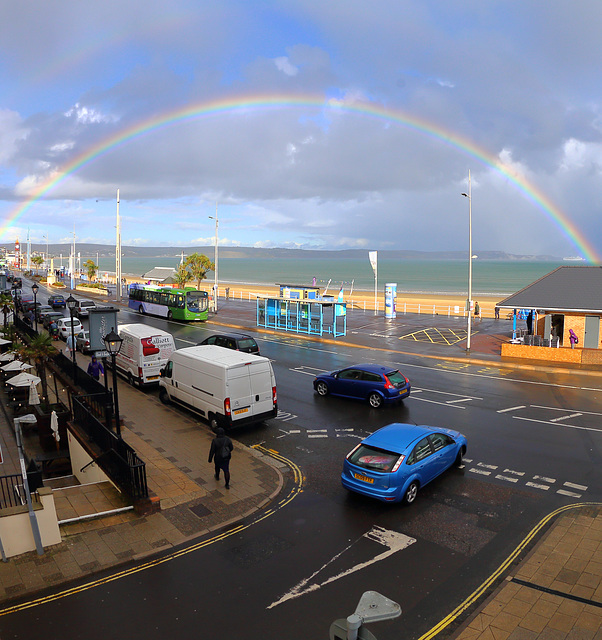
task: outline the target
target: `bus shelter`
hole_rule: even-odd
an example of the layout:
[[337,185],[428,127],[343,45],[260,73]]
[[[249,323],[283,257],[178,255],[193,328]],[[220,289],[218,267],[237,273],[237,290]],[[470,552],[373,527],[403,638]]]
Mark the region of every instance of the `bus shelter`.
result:
[[346,303],[329,300],[305,300],[257,296],[257,326],[265,328],[302,334],[322,336],[326,334],[338,337],[346,335]]

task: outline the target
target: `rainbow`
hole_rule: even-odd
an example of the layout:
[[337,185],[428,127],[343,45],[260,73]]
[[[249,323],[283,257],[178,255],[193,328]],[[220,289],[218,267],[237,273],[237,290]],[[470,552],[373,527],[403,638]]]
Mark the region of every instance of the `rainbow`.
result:
[[406,113],[370,103],[345,101],[320,97],[305,97],[286,95],[246,96],[197,104],[155,115],[135,125],[120,131],[98,143],[80,154],[34,189],[26,201],[11,211],[0,228],[0,238],[25,213],[57,185],[87,164],[117,148],[147,134],[184,122],[215,115],[273,108],[311,107],[333,112],[339,111],[361,115],[396,123],[457,149],[503,175],[530,201],[545,214],[574,245],[581,254],[592,264],[600,262],[595,249],[568,217],[536,187],[495,156],[466,139],[433,123]]

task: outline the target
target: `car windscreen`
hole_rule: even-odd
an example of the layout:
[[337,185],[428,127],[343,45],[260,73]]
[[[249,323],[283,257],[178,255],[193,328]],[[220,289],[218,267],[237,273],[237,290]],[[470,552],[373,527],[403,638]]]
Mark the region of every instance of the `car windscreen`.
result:
[[189,311],[196,312],[201,312],[207,310],[208,306],[208,298],[205,292],[195,291],[191,292],[186,292],[186,304]]
[[396,370],[386,374],[390,382],[396,387],[402,387],[406,385],[406,380],[404,376],[400,372]]
[[348,460],[350,463],[363,468],[383,472],[390,472],[399,458],[400,454],[387,451],[362,444],[359,448],[355,450]]

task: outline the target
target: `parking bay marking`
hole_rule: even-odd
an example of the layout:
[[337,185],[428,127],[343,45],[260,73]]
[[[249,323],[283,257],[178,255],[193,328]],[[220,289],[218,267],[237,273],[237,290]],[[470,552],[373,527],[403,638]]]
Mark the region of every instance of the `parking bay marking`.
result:
[[348,569],[343,571],[320,582],[312,582],[317,575],[325,571],[329,565],[340,558],[343,554],[354,546],[361,538],[355,541],[332,558],[310,576],[300,582],[288,592],[266,608],[270,609],[284,602],[298,597],[307,593],[315,591],[328,584],[387,558],[395,553],[404,549],[415,543],[416,539],[394,531],[388,530],[378,526],[375,526],[362,536],[363,537],[387,548],[386,550],[369,560],[355,565]]

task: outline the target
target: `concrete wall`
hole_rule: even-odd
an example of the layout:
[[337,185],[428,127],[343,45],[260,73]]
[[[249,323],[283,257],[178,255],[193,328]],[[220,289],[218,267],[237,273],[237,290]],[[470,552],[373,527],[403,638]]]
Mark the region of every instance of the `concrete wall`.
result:
[[[100,468],[96,463],[87,466],[92,460],[91,456],[89,455],[73,435],[68,429],[68,443],[71,461],[72,470],[73,474],[81,484],[97,483],[107,481],[111,482],[107,475]],[[82,471],[85,466],[86,468]]]
[[[32,531],[30,515],[27,506],[22,507],[11,507],[0,512],[0,536],[6,556],[10,557],[37,550]],[[52,490],[43,486],[39,491],[41,506],[35,507],[35,514],[40,532],[41,541],[44,548],[61,543],[61,538]]]
[[588,349],[564,347],[557,348],[533,346],[529,346],[522,344],[513,344],[508,342],[501,345],[501,357],[540,361],[551,364],[555,363],[594,364],[602,365],[602,349]]

